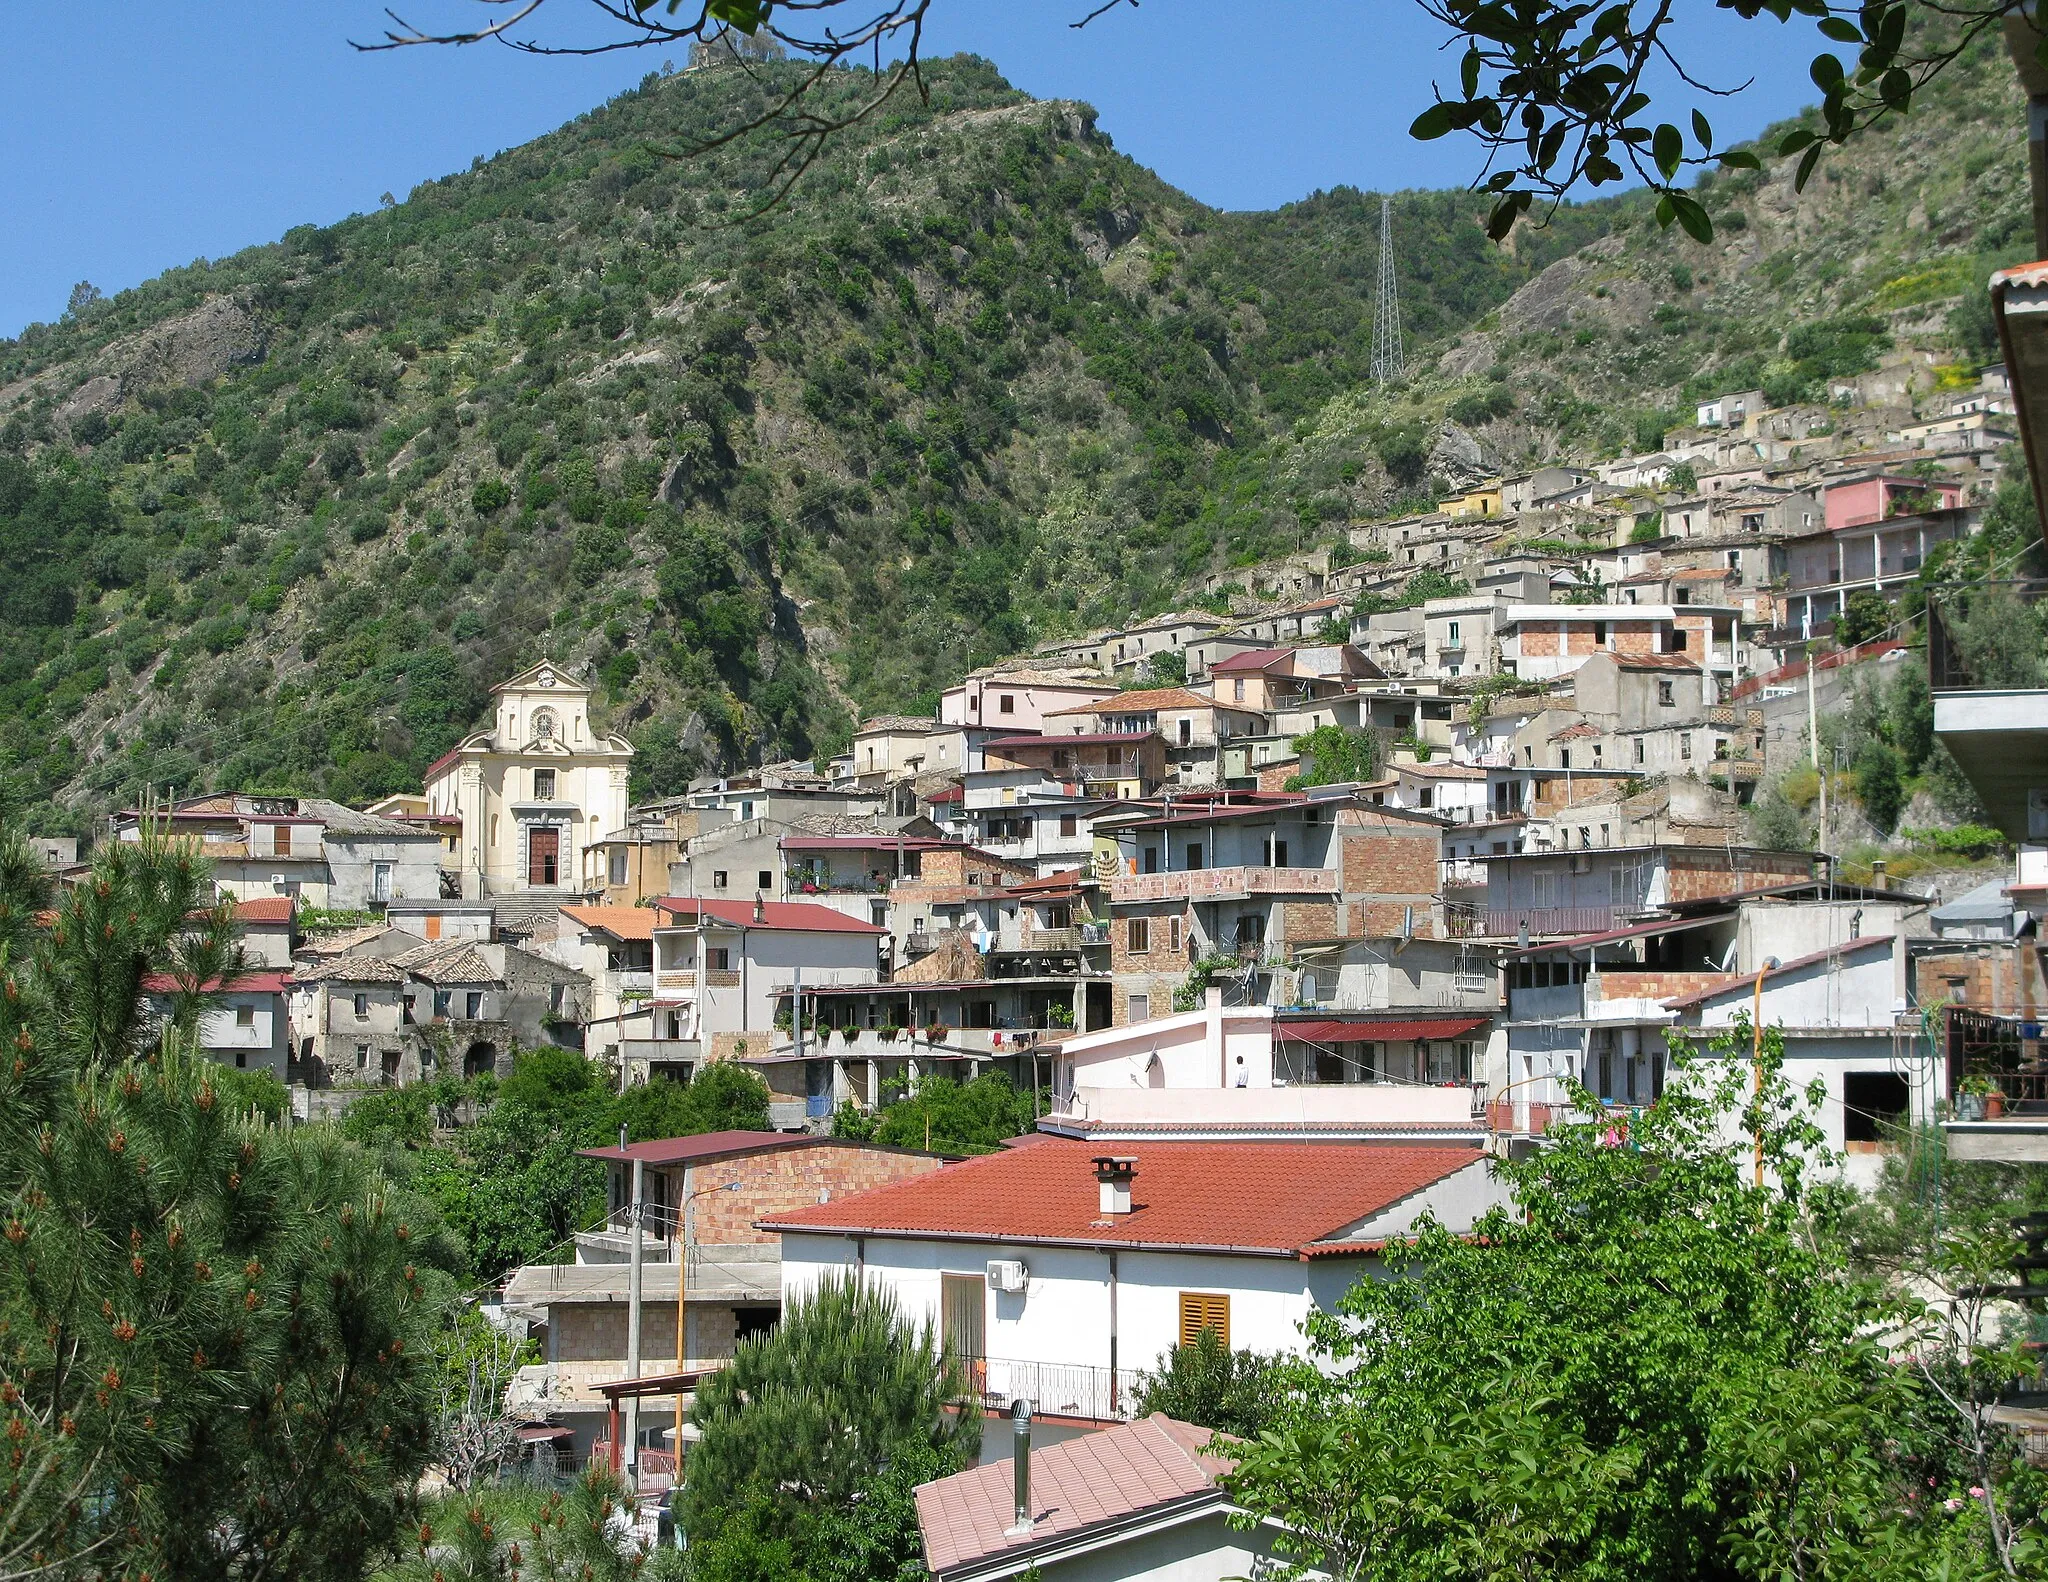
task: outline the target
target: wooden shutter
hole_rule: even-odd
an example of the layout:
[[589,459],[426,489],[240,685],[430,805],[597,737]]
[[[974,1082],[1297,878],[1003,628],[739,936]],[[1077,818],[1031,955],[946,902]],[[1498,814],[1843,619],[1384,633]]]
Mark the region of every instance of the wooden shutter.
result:
[[1229,1295],[1219,1294],[1182,1292],[1179,1297],[1179,1344],[1184,1347],[1194,1347],[1203,1328],[1213,1329],[1224,1347],[1230,1345],[1229,1308]]

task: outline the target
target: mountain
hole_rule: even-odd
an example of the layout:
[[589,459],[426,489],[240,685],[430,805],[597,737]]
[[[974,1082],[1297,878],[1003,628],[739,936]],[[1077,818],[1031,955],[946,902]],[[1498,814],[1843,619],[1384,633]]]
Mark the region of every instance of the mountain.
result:
[[1802,378],[1784,331],[1844,316],[1882,317],[1883,331],[1842,330],[1860,356],[1889,336],[1949,333],[1944,315],[1982,260],[2025,230],[2024,147],[1994,61],[1972,60],[1940,99],[1793,203],[1781,178],[1709,185],[1725,239],[1708,250],[1649,228],[1640,196],[1566,208],[1494,249],[1467,193],[1398,193],[1393,216],[1414,379],[1396,392],[1365,391],[1379,198],[1342,188],[1267,215],[1214,212],[1117,153],[1086,105],[1029,100],[977,58],[934,63],[929,102],[904,101],[835,141],[782,204],[761,208],[783,148],[767,133],[693,159],[677,152],[761,102],[767,82],[728,66],[657,77],[553,134],[416,190],[401,204],[163,276],[0,347],[0,795],[39,828],[74,828],[150,786],[301,790],[353,801],[405,787],[483,713],[489,684],[545,653],[597,676],[601,704],[641,748],[635,791],[668,792],[702,770],[832,748],[858,710],[928,706],[934,689],[1043,635],[1167,607],[1197,574],[1340,537],[1345,521],[1420,503],[1456,468],[1623,447],[1669,421],[1692,384]]

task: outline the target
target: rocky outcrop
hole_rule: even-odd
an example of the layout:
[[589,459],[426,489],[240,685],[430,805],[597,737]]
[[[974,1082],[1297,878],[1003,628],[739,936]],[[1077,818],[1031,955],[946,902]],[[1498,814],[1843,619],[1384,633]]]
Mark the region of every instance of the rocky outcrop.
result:
[[[86,374],[58,406],[57,417],[66,427],[93,413],[111,413],[140,391],[168,385],[201,386],[236,368],[261,362],[267,347],[262,324],[244,303],[230,296],[216,296],[189,312],[131,336],[113,341],[79,365],[70,365],[69,377]],[[57,370],[9,388],[8,405],[65,387],[67,370]]]

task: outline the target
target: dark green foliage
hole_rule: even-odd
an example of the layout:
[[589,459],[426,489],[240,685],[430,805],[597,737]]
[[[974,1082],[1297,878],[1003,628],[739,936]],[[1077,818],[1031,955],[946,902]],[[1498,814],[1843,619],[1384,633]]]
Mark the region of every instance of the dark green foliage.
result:
[[[714,1576],[753,1576],[746,1556],[782,1552],[816,1576],[893,1578],[917,1557],[915,1521],[904,1498],[908,1479],[941,1476],[962,1467],[980,1445],[981,1425],[962,1367],[942,1349],[929,1320],[918,1326],[903,1315],[891,1293],[850,1278],[827,1275],[816,1287],[790,1299],[774,1332],[742,1341],[733,1360],[698,1389],[689,1420],[703,1435],[691,1451],[691,1471],[682,1499],[682,1519],[693,1549],[702,1543],[724,1557]],[[863,1515],[869,1492],[894,1471],[895,1483],[876,1491],[886,1507]],[[821,1569],[823,1553],[842,1549],[837,1567],[860,1555],[853,1569]]]
[[1378,777],[1384,757],[1378,737],[1370,731],[1348,731],[1338,725],[1320,727],[1294,739],[1292,744],[1304,763],[1303,771],[1287,779],[1286,789],[1295,790],[1322,785],[1366,783]]
[[1268,1356],[1246,1349],[1230,1350],[1213,1329],[1203,1328],[1192,1346],[1176,1345],[1161,1359],[1156,1371],[1140,1373],[1135,1387],[1140,1415],[1155,1412],[1245,1439],[1254,1439],[1273,1424],[1285,1401],[1292,1367],[1277,1356]]
[[[286,1129],[269,1121],[276,1090],[194,1054],[189,1034],[173,1025],[160,1042],[105,1009],[133,999],[132,961],[175,959],[186,913],[148,902],[183,895],[191,875],[184,858],[153,841],[104,852],[31,951],[6,963],[0,1034],[11,1054],[0,1075],[0,1405],[15,1478],[0,1512],[0,1550],[51,1574],[256,1577],[275,1564],[294,1576],[348,1582],[368,1554],[393,1541],[431,1449],[431,1336],[460,1254],[429,1204],[385,1179],[369,1155],[325,1128]],[[37,893],[12,890],[13,864],[0,863],[10,909]]]
[[1899,756],[1889,743],[1872,736],[1858,750],[1853,765],[1858,794],[1867,818],[1880,835],[1890,836],[1906,800],[1902,782]]
[[1833,638],[1842,647],[1853,647],[1872,640],[1885,633],[1895,620],[1890,604],[1880,594],[1867,589],[1852,593],[1846,602],[1846,608],[1834,619]]
[[1009,1139],[1035,1130],[1037,1112],[1031,1092],[1018,1092],[1002,1074],[987,1073],[965,1083],[937,1074],[921,1077],[911,1092],[883,1105],[875,1115],[862,1115],[844,1106],[835,1123],[835,1132],[888,1145],[959,1154],[989,1153]]

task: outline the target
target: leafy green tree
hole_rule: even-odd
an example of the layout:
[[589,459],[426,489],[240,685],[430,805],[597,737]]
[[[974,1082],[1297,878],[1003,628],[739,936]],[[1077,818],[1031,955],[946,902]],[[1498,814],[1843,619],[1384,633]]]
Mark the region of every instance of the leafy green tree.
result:
[[1868,819],[1881,835],[1890,836],[1905,805],[1905,792],[1901,777],[1899,756],[1886,741],[1873,737],[1866,740],[1853,763],[1858,795]]
[[[965,1465],[980,1443],[981,1424],[964,1369],[943,1349],[929,1320],[914,1324],[886,1289],[829,1273],[817,1286],[790,1299],[774,1332],[742,1341],[733,1360],[699,1388],[690,1419],[702,1436],[692,1449],[681,1514],[691,1543],[717,1544],[727,1525],[737,1520],[763,1538],[801,1540],[817,1519],[850,1516],[858,1499],[901,1460],[922,1476],[939,1476]],[[915,1527],[898,1516],[891,1528],[899,1542],[910,1536],[913,1556]],[[886,1567],[863,1574],[895,1576]]]
[[1378,736],[1372,731],[1349,731],[1339,725],[1322,726],[1294,739],[1292,744],[1305,766],[1299,774],[1287,778],[1285,789],[1294,790],[1329,784],[1365,783],[1377,778],[1381,772],[1382,754]]
[[[1764,1033],[1760,1093],[1752,1096],[1748,1028],[1739,1026],[1678,1063],[1662,1096],[1620,1131],[1604,1117],[1560,1126],[1535,1156],[1497,1164],[1514,1204],[1486,1215],[1468,1236],[1427,1224],[1387,1257],[1393,1279],[1364,1279],[1309,1329],[1318,1367],[1300,1371],[1300,1394],[1243,1458],[1229,1486],[1250,1517],[1280,1520],[1289,1556],[1355,1579],[1424,1576],[1927,1577],[1951,1549],[1954,1520],[1941,1500],[1976,1501],[1931,1419],[1928,1381],[1893,1364],[1889,1348],[1937,1336],[1911,1299],[1851,1270],[1840,1195],[1813,1175],[1825,1155],[1810,1105],[1782,1082],[1782,1036]],[[1980,1544],[1977,1570],[1996,1559]]]
[[1764,850],[1797,851],[1810,849],[1814,832],[1806,816],[1786,794],[1781,775],[1764,786],[1756,795],[1749,810],[1749,832],[1751,843]]
[[1878,593],[1868,589],[1857,591],[1850,596],[1842,613],[1836,617],[1833,630],[1834,640],[1843,648],[1854,647],[1879,637],[1893,625],[1895,618],[1890,604]]
[[1665,477],[1664,492],[1689,497],[1696,494],[1699,486],[1696,468],[1689,462],[1681,462],[1671,468]]
[[1140,1373],[1134,1388],[1140,1414],[1156,1412],[1246,1439],[1254,1439],[1271,1425],[1282,1409],[1291,1369],[1283,1359],[1245,1349],[1231,1350],[1213,1329],[1203,1328],[1192,1345],[1175,1345],[1163,1356],[1157,1369]]
[[1150,655],[1146,667],[1149,684],[1158,687],[1183,686],[1187,680],[1187,670],[1185,654],[1176,651],[1162,650]]
[[1009,1139],[1035,1130],[1034,1094],[1014,1088],[1006,1076],[989,1071],[964,1083],[939,1074],[921,1076],[909,1094],[882,1106],[872,1121],[871,1140],[882,1144],[960,1154],[991,1153]]

